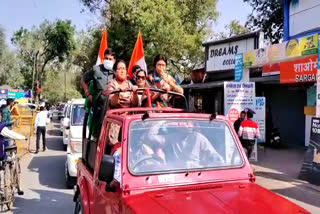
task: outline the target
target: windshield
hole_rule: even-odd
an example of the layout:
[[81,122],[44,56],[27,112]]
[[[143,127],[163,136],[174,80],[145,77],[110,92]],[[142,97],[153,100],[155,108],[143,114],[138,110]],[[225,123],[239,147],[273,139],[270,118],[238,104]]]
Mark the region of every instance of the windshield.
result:
[[143,174],[155,172],[176,171],[187,171],[195,169],[221,168],[224,167],[239,167],[243,162],[239,151],[235,141],[226,123],[219,121],[195,120],[187,120],[166,120],[136,121],[131,123],[129,135],[129,141],[128,164],[130,172],[134,174]]
[[74,126],[78,126],[83,125],[84,117],[85,112],[84,107],[83,105],[74,105],[72,106],[72,110],[71,125]]

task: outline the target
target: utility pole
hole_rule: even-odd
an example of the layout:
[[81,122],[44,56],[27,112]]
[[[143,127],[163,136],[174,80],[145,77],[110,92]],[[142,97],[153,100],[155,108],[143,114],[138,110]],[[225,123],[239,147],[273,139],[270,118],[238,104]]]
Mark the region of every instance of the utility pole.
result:
[[64,75],[64,82],[65,88],[64,99],[65,103],[67,101],[66,94],[66,76],[67,70],[65,70]]

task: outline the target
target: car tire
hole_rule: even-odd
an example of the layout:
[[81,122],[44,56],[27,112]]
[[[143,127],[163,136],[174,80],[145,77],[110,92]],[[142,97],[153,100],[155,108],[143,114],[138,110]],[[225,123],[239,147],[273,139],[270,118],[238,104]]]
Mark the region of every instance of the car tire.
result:
[[64,145],[63,143],[63,147],[64,151],[67,151],[67,145]]
[[74,214],[84,214],[83,205],[80,193],[79,193],[76,200],[75,205]]
[[[68,189],[72,189],[76,184],[76,178],[70,176],[69,174],[68,167],[66,166],[65,168],[65,172],[66,186]],[[67,163],[65,164],[67,165]]]

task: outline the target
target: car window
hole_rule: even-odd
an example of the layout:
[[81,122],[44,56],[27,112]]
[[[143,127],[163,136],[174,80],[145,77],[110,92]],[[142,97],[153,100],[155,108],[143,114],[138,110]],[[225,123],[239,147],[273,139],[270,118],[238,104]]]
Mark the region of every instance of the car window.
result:
[[74,126],[79,126],[83,125],[84,120],[84,116],[85,112],[84,107],[83,105],[74,105],[72,106],[72,110],[71,125]]
[[135,121],[131,123],[129,133],[129,143],[128,164],[130,172],[134,174],[173,171],[188,171],[198,169],[225,168],[226,167],[238,167],[242,165],[243,161],[234,138],[229,128],[225,122],[221,121],[197,120],[194,119],[190,120],[178,119],[180,120],[163,120]]

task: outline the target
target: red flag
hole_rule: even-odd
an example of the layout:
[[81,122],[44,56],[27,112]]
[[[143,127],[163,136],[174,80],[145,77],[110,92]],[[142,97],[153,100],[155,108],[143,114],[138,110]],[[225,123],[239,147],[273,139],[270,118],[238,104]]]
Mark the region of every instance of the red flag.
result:
[[104,57],[104,53],[107,48],[108,48],[107,41],[107,33],[106,29],[104,29],[102,34],[102,38],[101,41],[98,55],[96,65],[104,64],[103,63]]
[[131,80],[133,75],[131,72],[133,66],[135,65],[139,65],[143,70],[147,71],[147,68],[144,56],[144,52],[143,47],[142,37],[140,31],[139,31],[137,40],[135,44],[135,45],[131,58],[128,69],[128,74]]

